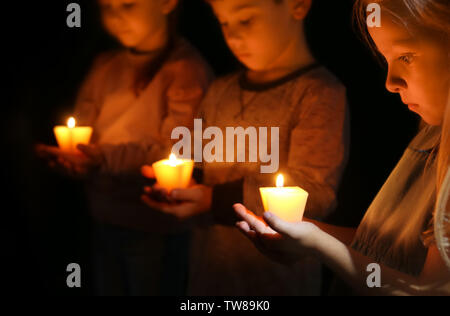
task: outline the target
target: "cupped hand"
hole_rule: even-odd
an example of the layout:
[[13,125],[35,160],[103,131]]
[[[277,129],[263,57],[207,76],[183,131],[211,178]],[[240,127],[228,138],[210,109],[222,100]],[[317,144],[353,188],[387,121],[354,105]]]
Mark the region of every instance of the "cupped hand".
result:
[[307,222],[289,223],[282,220],[272,213],[265,213],[263,218],[257,216],[240,203],[233,206],[236,213],[242,220],[236,224],[239,230],[251,241],[252,241],[257,249],[272,260],[280,263],[290,265],[297,262],[306,256],[312,255],[315,247],[315,237],[320,231],[318,227],[311,223]]
[[186,220],[198,215],[208,212],[210,210],[212,201],[212,188],[204,185],[196,184],[194,181],[188,189],[177,189],[173,190],[169,193],[165,190],[160,188],[157,184],[152,187],[144,187],[144,193],[141,198],[144,203],[151,208],[176,217],[181,220]]
[[38,157],[46,160],[51,168],[67,176],[78,177],[83,177],[87,175],[97,168],[100,167],[104,159],[103,155],[98,146],[92,145],[77,145],[79,152],[69,152],[61,150],[59,147],[40,144],[35,146],[35,151]]

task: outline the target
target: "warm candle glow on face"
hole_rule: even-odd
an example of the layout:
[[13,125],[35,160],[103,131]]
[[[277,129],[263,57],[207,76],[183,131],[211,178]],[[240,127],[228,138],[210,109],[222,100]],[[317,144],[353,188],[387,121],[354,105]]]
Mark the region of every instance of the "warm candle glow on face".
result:
[[76,126],[76,122],[75,118],[71,117],[68,120],[67,124],[68,128],[74,128]]

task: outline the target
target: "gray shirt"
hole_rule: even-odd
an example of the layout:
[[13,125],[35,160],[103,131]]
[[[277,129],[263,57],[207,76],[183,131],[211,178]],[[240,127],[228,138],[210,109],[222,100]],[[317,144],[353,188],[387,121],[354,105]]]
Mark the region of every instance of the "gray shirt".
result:
[[410,144],[399,162],[369,208],[358,229],[352,247],[356,250],[378,262],[405,273],[416,276],[420,274],[425,262],[428,250],[424,244],[423,237],[434,234],[428,228],[436,201],[436,160],[435,149],[438,143],[440,135],[440,127],[425,126]]

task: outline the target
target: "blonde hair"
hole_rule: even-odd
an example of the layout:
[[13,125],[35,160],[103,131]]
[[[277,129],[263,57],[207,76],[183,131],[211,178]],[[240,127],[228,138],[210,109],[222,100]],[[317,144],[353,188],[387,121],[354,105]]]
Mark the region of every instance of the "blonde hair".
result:
[[[378,55],[378,51],[375,44],[369,34],[367,27],[367,5],[370,3],[377,3],[381,5],[383,10],[399,21],[407,28],[418,28],[423,29],[428,33],[433,35],[441,39],[444,45],[449,45],[450,33],[450,0],[355,0],[353,15],[355,24],[359,30],[364,40],[370,47],[375,54]],[[441,186],[450,162],[450,105],[448,103],[442,127],[442,132],[439,145],[437,167],[437,187],[439,191]],[[445,65],[449,67],[450,61]]]
[[440,189],[442,185],[447,172],[450,166],[450,89],[449,91],[448,100],[442,128],[442,132],[439,152],[438,157],[438,173],[437,177],[438,185],[438,189]]

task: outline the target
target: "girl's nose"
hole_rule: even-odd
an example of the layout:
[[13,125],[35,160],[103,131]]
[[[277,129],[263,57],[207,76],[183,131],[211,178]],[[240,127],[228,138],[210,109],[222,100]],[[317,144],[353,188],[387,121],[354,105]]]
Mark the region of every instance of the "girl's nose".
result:
[[407,88],[407,84],[405,80],[401,78],[401,76],[393,72],[391,68],[390,70],[389,68],[385,85],[387,90],[393,93],[398,93],[402,90]]

